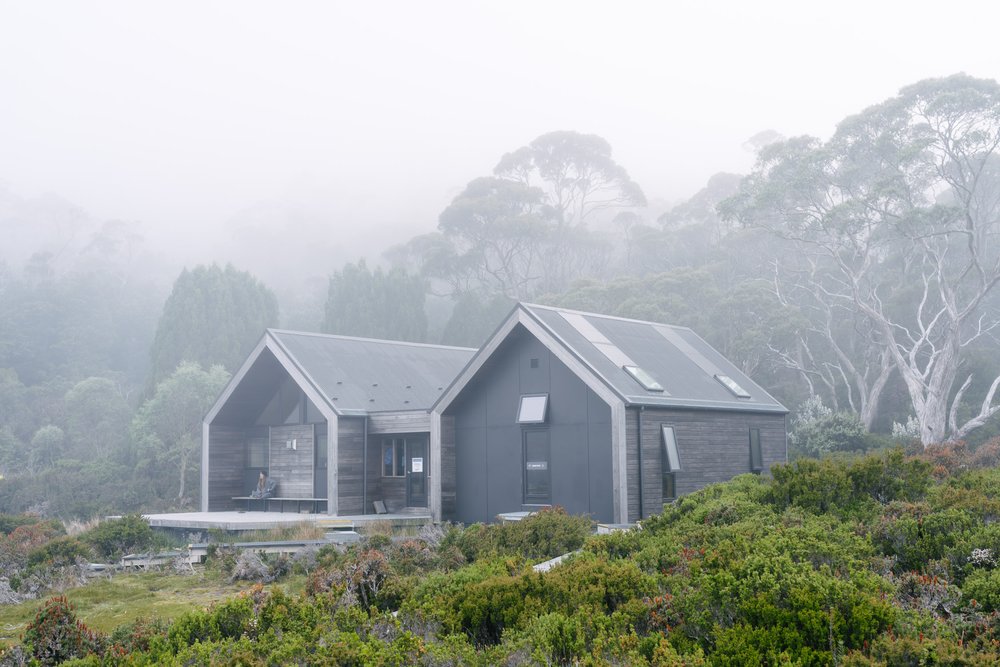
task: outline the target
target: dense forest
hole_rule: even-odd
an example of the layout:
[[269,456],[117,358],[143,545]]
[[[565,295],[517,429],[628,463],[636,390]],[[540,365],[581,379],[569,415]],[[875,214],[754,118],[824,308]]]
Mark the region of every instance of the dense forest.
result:
[[64,518],[196,507],[201,417],[266,326],[287,326],[332,333],[478,346],[518,299],[692,327],[792,410],[792,456],[866,450],[916,440],[926,446],[961,440],[974,447],[996,434],[1000,369],[995,336],[1000,319],[1000,229],[1000,84],[958,75],[909,85],[893,97],[843,120],[828,140],[762,132],[750,141],[758,156],[751,174],[716,174],[692,198],[668,207],[651,204],[602,137],[569,131],[552,131],[499,157],[492,173],[473,177],[440,214],[437,227],[384,249],[382,255],[326,268],[328,280],[266,285],[243,266],[198,265],[176,272],[144,242],[134,223],[96,221],[58,197],[26,200],[0,190],[0,231],[12,240],[0,272],[0,509]]

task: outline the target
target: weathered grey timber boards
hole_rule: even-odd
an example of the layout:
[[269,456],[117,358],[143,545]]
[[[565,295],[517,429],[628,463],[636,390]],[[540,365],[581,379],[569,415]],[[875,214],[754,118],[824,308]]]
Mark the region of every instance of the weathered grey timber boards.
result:
[[222,426],[212,425],[209,431],[209,487],[210,491],[209,504],[209,511],[228,510],[232,508],[232,497],[247,492],[242,488],[245,462],[244,438],[242,429]]
[[[269,477],[278,482],[277,495],[288,498],[305,497],[313,497],[314,441],[314,426],[310,424],[300,425],[272,426],[270,430],[270,440]],[[233,495],[243,495],[241,492]],[[289,442],[294,443],[291,448]]]

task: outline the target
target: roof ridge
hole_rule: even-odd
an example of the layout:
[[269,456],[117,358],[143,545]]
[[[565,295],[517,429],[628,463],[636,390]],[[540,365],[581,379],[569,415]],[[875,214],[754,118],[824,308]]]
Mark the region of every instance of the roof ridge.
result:
[[611,320],[656,326],[662,326],[680,330],[693,331],[690,327],[685,326],[624,317],[604,314],[562,307],[522,302],[522,305],[529,309],[536,308],[559,312],[563,312]]
[[272,328],[268,328],[267,331],[273,334],[291,335],[352,341],[419,347],[448,350],[477,351],[478,348],[463,347],[429,343],[423,343],[415,342],[342,335]]

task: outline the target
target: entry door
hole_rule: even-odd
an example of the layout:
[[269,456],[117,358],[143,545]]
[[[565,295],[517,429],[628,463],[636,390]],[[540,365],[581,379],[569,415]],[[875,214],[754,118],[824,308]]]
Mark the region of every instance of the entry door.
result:
[[426,440],[422,438],[406,438],[406,506],[411,507],[427,507],[427,487],[426,478],[428,465]]
[[523,435],[524,473],[523,477],[524,485],[523,492],[524,504],[528,505],[539,504],[551,504],[551,499],[549,434],[548,430],[524,430]]

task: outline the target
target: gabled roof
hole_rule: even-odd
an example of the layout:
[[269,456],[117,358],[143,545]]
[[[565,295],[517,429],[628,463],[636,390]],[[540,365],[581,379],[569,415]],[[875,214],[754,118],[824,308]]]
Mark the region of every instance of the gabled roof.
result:
[[373,412],[417,410],[428,410],[476,351],[476,349],[268,329],[268,334],[279,344],[289,357],[340,414],[365,414]]
[[263,379],[270,384],[282,369],[294,378],[314,403],[339,415],[364,415],[377,412],[427,411],[474,353],[475,349],[268,329],[254,351],[235,374],[206,417],[206,422],[212,422],[231,399],[245,404],[244,409],[260,410],[270,397],[261,395],[259,390],[243,386],[245,378],[248,383]]
[[[532,304],[517,304],[507,319],[434,405],[435,410],[445,410],[517,323],[525,326],[562,359],[575,361],[571,366],[578,375],[601,395],[609,393],[628,406],[679,407],[786,413],[787,409],[695,333],[688,328]],[[638,367],[662,387],[662,391],[650,390],[624,369],[625,365]],[[740,398],[716,376],[730,379],[749,396]]]

